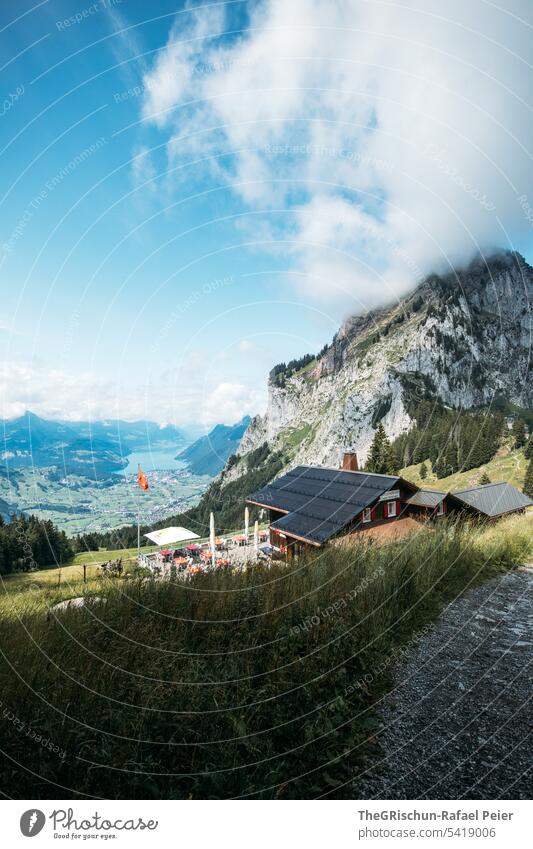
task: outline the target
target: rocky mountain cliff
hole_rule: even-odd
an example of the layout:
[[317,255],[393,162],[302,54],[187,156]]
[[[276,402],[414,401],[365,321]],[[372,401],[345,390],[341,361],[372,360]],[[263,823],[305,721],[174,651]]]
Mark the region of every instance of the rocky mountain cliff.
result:
[[[509,252],[474,261],[466,270],[444,276],[433,275],[394,306],[347,319],[328,347],[297,371],[286,373],[278,368],[271,371],[267,414],[253,418],[239,446],[240,456],[267,442],[273,450],[280,450],[294,462],[338,465],[344,450],[354,449],[364,463],[377,423],[381,420],[390,439],[410,428],[413,405],[421,399],[435,399],[449,407],[466,408],[489,405],[499,395],[522,407],[533,407],[531,324],[533,297],[533,270],[519,254]],[[225,473],[227,481],[240,475],[240,464]]]

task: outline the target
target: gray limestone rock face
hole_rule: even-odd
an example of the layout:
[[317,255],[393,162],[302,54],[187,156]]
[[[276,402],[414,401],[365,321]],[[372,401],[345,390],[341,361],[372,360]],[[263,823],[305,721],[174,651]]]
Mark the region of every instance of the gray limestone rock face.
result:
[[478,258],[467,270],[441,277],[434,275],[394,306],[347,320],[321,357],[311,367],[289,377],[282,388],[269,379],[268,407],[264,416],[255,416],[244,436],[238,451],[241,456],[265,442],[290,454],[291,462],[337,465],[344,450],[356,450],[361,461],[365,461],[377,422],[381,420],[391,440],[407,430],[413,422],[408,412],[409,403],[428,394],[446,405],[464,409],[488,405],[499,394],[522,407],[533,406],[531,315],[533,300],[533,270],[518,253],[502,253],[486,261]]

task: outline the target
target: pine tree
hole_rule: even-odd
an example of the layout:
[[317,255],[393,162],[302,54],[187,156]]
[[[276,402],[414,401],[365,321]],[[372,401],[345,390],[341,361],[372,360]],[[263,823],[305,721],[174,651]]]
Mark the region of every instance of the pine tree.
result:
[[365,471],[378,472],[380,471],[379,467],[381,462],[383,446],[383,442],[386,437],[383,426],[380,422],[375,432],[373,440],[370,447],[369,453],[365,467]]
[[423,481],[427,478],[428,472],[426,464],[423,462],[420,467],[420,477]]
[[523,490],[524,494],[533,499],[533,459],[530,459],[527,469],[524,483]]
[[519,449],[524,445],[526,441],[525,428],[525,424],[523,420],[519,418],[517,418],[513,421],[512,432],[514,448]]
[[481,485],[491,484],[491,480],[489,476],[486,471],[484,471],[480,478],[479,483]]
[[446,465],[443,458],[439,456],[433,466],[434,473],[438,479],[446,477],[447,472]]
[[397,461],[390,442],[387,437],[382,423],[379,423],[372,442],[365,467],[365,471],[381,474],[385,474],[392,475],[397,473]]
[[383,467],[386,470],[382,473],[390,475],[398,475],[399,467],[398,461],[391,443],[389,439],[386,436],[383,449]]
[[525,458],[529,460],[533,459],[533,437],[531,434],[524,448],[524,454]]

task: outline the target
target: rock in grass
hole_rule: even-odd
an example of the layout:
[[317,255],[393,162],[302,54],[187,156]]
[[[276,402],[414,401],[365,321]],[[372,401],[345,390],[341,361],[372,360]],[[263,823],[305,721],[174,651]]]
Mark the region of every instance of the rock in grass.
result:
[[80,597],[76,597],[64,600],[53,605],[49,609],[49,614],[54,614],[71,609],[83,608],[93,603],[105,603],[106,599],[96,596],[82,596]]

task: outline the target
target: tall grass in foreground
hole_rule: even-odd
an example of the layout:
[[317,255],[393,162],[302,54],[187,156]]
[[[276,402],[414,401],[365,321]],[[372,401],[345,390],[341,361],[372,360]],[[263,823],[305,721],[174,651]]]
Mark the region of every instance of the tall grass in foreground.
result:
[[1,791],[17,798],[86,795],[115,798],[222,798],[240,796],[310,798],[344,785],[338,796],[353,796],[352,781],[375,753],[373,738],[378,726],[375,703],[386,686],[395,648],[437,617],[444,604],[478,582],[526,560],[530,553],[530,524],[525,516],[487,529],[463,529],[451,522],[382,548],[366,544],[349,549],[329,549],[312,561],[295,567],[254,568],[245,573],[204,575],[190,582],[122,581],[89,585],[106,602],[46,618],[47,606],[68,594],[66,588],[8,593],[2,600],[0,676]]

